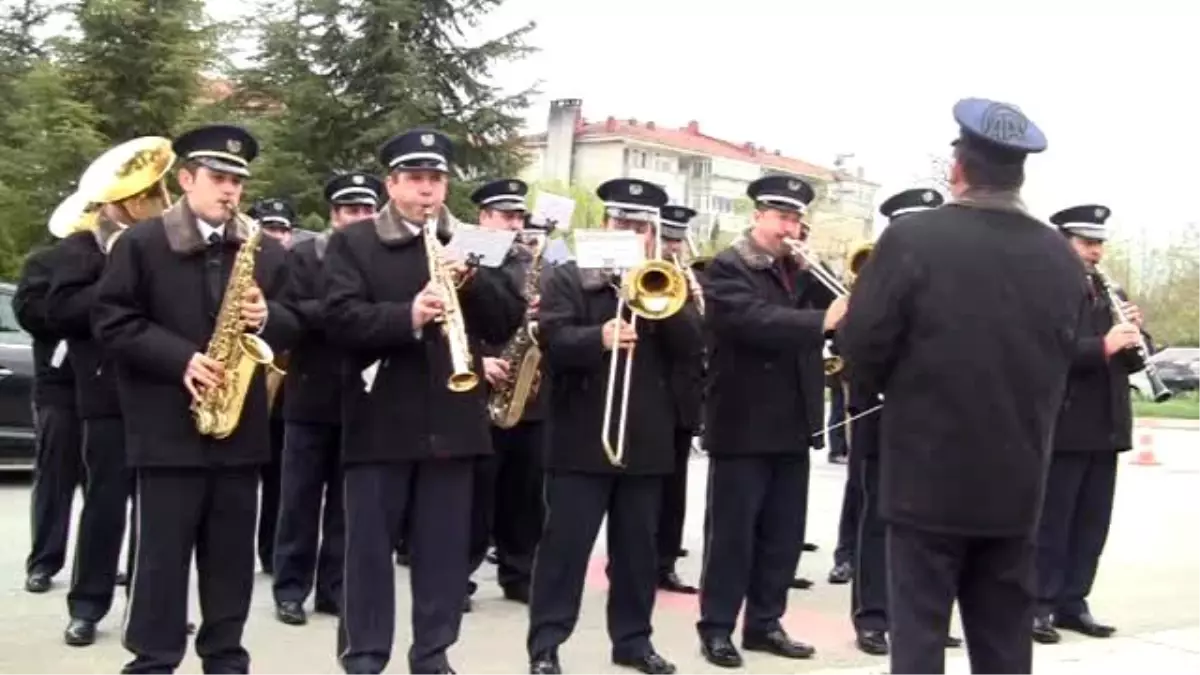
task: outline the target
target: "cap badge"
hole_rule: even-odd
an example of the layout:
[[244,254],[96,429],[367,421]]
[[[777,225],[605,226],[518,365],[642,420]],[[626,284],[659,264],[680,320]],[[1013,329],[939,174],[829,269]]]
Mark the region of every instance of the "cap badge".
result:
[[931,203],[934,199],[934,195],[932,191],[927,191],[922,194],[922,201],[925,203]]
[[231,153],[236,154],[240,153],[242,149],[242,144],[240,140],[234,139],[229,139],[226,143],[227,150]]
[[362,175],[354,175],[351,180],[353,184],[358,185],[363,185],[365,181]]
[[1103,208],[1097,208],[1095,211],[1095,217],[1098,219],[1104,219],[1107,215],[1107,209]]
[[1015,107],[1000,103],[993,103],[984,110],[981,120],[981,131],[983,135],[993,140],[1001,142],[1009,142],[1018,140],[1024,137],[1028,131],[1029,120]]
[[433,134],[426,133],[421,135],[420,140],[423,146],[427,147],[431,147],[434,145],[435,139]]
[[509,182],[508,187],[509,191],[515,193],[519,190],[519,185],[515,182]]
[[643,187],[639,184],[634,183],[629,186],[629,193],[634,196],[642,195],[643,191]]
[[794,192],[800,190],[800,182],[793,180],[787,183],[787,189]]
[[274,210],[277,211],[282,211],[284,205],[280,202],[275,202],[273,205]]

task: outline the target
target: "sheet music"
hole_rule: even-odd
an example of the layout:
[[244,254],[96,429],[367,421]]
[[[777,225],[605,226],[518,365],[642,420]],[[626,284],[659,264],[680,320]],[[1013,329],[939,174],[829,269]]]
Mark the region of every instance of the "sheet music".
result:
[[642,237],[630,231],[581,230],[574,233],[575,241],[576,263],[582,269],[600,269],[623,270],[638,266],[645,261],[645,251]]
[[509,252],[517,233],[511,230],[494,230],[477,227],[459,227],[446,248],[447,256],[453,260],[462,261],[472,260],[481,267],[496,268],[500,267]]
[[570,229],[574,210],[577,202],[570,198],[547,192],[539,192],[531,217],[531,221],[536,224],[542,226],[553,224],[554,229],[565,231]]
[[572,257],[571,251],[566,242],[562,239],[553,239],[548,243],[543,255],[543,261],[552,265],[557,265],[567,261]]

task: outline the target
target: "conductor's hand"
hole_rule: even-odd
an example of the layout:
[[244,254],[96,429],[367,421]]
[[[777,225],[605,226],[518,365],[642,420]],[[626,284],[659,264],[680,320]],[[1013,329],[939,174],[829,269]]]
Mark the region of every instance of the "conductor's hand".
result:
[[499,358],[489,357],[483,357],[484,376],[491,387],[495,387],[508,380],[510,367],[507,361]]
[[198,399],[206,389],[218,386],[223,377],[223,364],[201,353],[195,353],[191,358],[184,373],[183,380],[185,387],[194,399]]
[[1110,356],[1124,349],[1131,348],[1137,345],[1141,337],[1141,333],[1137,326],[1131,323],[1121,323],[1113,326],[1104,338],[1104,348],[1106,356]]
[[845,315],[848,307],[848,298],[844,296],[840,296],[834,299],[826,310],[823,328],[826,333],[830,332],[836,329],[841,322]]
[[1143,316],[1139,307],[1132,303],[1126,301],[1123,305],[1123,311],[1127,319],[1132,323],[1140,328],[1143,324]]
[[415,298],[412,305],[412,323],[414,329],[419,329],[442,314],[444,310],[444,303],[440,287],[430,282],[422,289]]
[[241,318],[249,328],[256,330],[260,328],[266,319],[268,310],[262,291],[255,285],[251,285],[244,293],[241,306]]
[[614,318],[604,324],[602,333],[604,346],[606,350],[613,350],[615,344],[617,348],[624,349],[628,349],[633,347],[637,340],[637,336],[634,327],[625,321]]

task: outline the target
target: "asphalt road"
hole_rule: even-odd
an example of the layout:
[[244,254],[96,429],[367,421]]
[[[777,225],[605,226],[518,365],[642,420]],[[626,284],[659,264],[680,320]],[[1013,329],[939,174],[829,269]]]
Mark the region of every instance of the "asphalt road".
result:
[[[1098,617],[1119,626],[1119,638],[1100,641],[1069,635],[1062,645],[1036,648],[1038,672],[1089,673],[1098,664],[1171,671],[1200,669],[1200,537],[1200,448],[1200,431],[1155,430],[1155,465],[1131,465],[1133,453],[1123,456],[1114,523],[1091,604]],[[27,553],[29,484],[26,477],[0,474],[0,580],[0,672],[116,672],[129,656],[119,644],[124,600],[119,597],[111,615],[101,624],[97,644],[87,648],[65,647],[60,636],[66,622],[65,591],[70,569],[60,572],[53,590],[41,596],[23,592],[23,560]],[[791,663],[769,656],[746,654],[746,672],[886,672],[886,660],[857,652],[848,618],[849,588],[824,583],[831,564],[845,468],[826,463],[821,453],[814,456],[808,539],[820,545],[817,553],[805,553],[800,573],[818,582],[813,590],[792,592],[785,624],[793,636],[816,645],[818,656],[810,662]],[[268,578],[259,574],[245,642],[252,655],[252,670],[262,673],[336,672],[334,620],[316,615],[306,627],[287,627],[274,619]],[[475,612],[465,618],[460,642],[450,653],[458,672],[525,672],[524,640],[527,621],[525,607],[503,600],[494,581],[494,568],[487,566],[475,576],[480,583]],[[603,535],[598,540],[579,625],[560,655],[567,672],[612,672],[604,623]],[[660,593],[655,616],[655,645],[684,672],[719,672],[699,657],[694,630],[698,607],[694,598]],[[699,578],[705,460],[692,460],[685,542],[692,554],[680,561],[679,573],[692,582]],[[397,643],[389,672],[406,672],[409,601],[407,571],[397,567],[398,624]],[[966,672],[963,649],[950,652],[950,672]],[[193,653],[181,666],[182,672],[201,672]],[[199,617],[194,591],[192,616]]]

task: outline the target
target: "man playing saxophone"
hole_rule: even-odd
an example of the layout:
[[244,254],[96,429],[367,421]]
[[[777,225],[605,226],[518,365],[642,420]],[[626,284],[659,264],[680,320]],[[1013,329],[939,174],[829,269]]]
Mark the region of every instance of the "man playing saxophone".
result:
[[451,140],[438,131],[418,129],[401,133],[383,145],[378,157],[387,170],[388,203],[372,218],[351,223],[330,237],[325,256],[327,335],[343,350],[342,445],[347,533],[343,604],[339,622],[338,657],[346,673],[379,673],[388,665],[392,651],[395,619],[393,551],[407,516],[411,547],[412,641],[407,663],[413,673],[451,672],[446,652],[458,637],[468,576],[468,555],[474,468],[477,458],[492,453],[484,387],[476,385],[476,374],[481,372],[479,342],[501,343],[516,330],[526,308],[502,269],[479,268],[469,275],[466,265],[450,261],[441,241],[449,239],[451,218],[445,207],[452,151]]
[[[655,532],[664,480],[674,470],[675,405],[668,382],[678,360],[690,363],[702,350],[697,320],[687,318],[695,310],[687,306],[664,319],[635,321],[625,310],[618,316],[618,298],[611,269],[582,269],[569,261],[548,272],[543,283],[538,335],[551,379],[550,400],[551,429],[546,457],[546,522],[535,557],[527,648],[533,673],[561,673],[557,648],[569,638],[576,624],[590,555],[602,520],[607,516],[609,568],[608,623],[613,663],[648,673],[673,673],[676,667],[657,653],[651,642],[657,555]],[[613,179],[601,185],[596,193],[606,204],[605,229],[634,231],[649,258],[656,249],[658,213],[668,200],[665,191],[649,182],[633,179]],[[625,449],[619,465],[609,454],[611,444]],[[627,427],[616,420],[627,401]],[[613,350],[620,350],[616,368],[612,368]],[[612,424],[606,429],[606,410],[612,411]]]
[[[196,651],[206,672],[248,673],[250,658],[241,641],[254,581],[259,466],[269,460],[267,398],[262,368],[250,372],[252,380],[234,379],[233,358],[227,365],[205,354],[215,338],[232,339],[237,346],[255,342],[252,332],[276,349],[286,349],[297,327],[293,316],[280,302],[286,283],[285,253],[276,241],[261,236],[238,211],[244,181],[258,149],[256,140],[241,127],[214,125],[193,129],[175,139],[173,147],[182,164],[176,176],[184,196],[162,215],[135,224],[118,240],[100,283],[93,316],[95,339],[116,364],[118,389],[126,416],[127,462],[135,474],[137,550],[130,588],[123,645],[135,655],[122,672],[174,672],[185,654],[190,567],[195,554],[203,622],[196,636]],[[229,415],[235,426],[218,434],[201,433],[202,422],[192,409]],[[259,250],[245,249],[259,238]],[[209,408],[214,401],[228,408]],[[230,288],[241,295],[227,297]]]
[[[481,459],[477,468],[471,553],[472,570],[483,562],[490,539],[496,548],[497,580],[506,599],[528,604],[534,552],[540,536],[542,523],[542,463],[541,459],[545,396],[542,386],[523,400],[513,400],[513,389],[523,364],[506,361],[503,357],[508,344],[514,345],[509,354],[518,358],[537,348],[527,330],[536,315],[543,243],[535,240],[536,232],[523,232],[528,214],[526,199],[528,186],[521,180],[504,179],[485,183],[470,196],[480,210],[478,222],[481,228],[520,232],[504,265],[515,288],[525,299],[529,308],[527,319],[507,343],[482,345],[484,374],[491,389],[489,404],[492,417],[491,437],[495,455]],[[523,406],[518,423],[505,428],[497,424],[496,416],[507,413],[510,406]],[[527,367],[540,374],[540,355],[535,353]]]
[[324,197],[329,206],[330,229],[295,245],[289,253],[289,305],[300,323],[301,331],[291,352],[282,400],[282,414],[286,427],[282,457],[279,512],[275,546],[273,585],[276,617],[285,624],[298,625],[308,622],[304,603],[315,588],[315,612],[336,615],[341,603],[344,556],[343,477],[341,469],[341,397],[342,355],[329,338],[322,310],[326,280],[323,264],[331,233],[373,215],[383,195],[383,182],[373,175],[357,170],[336,175],[324,185]]

